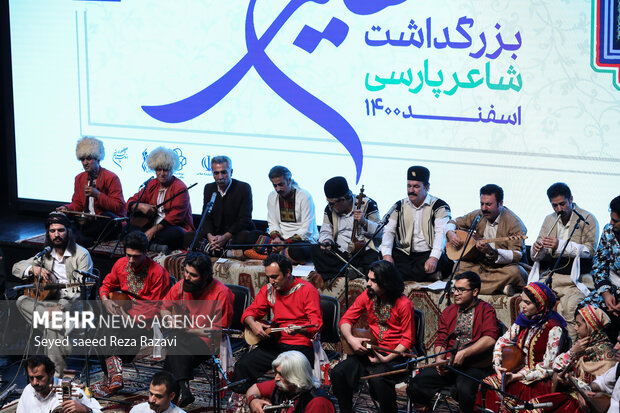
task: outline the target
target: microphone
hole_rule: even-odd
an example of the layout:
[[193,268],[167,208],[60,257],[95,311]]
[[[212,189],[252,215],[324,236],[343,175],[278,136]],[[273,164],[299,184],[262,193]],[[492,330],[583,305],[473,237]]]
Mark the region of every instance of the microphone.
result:
[[512,410],[529,410],[538,409],[553,408],[553,403],[551,402],[547,402],[543,403],[527,403],[520,405],[515,406]]
[[394,204],[390,209],[384,216],[381,221],[382,224],[387,225],[387,221],[388,222],[390,217],[394,211],[398,208],[398,203],[399,202],[395,203]]
[[155,177],[152,176],[146,180],[140,187],[143,187],[147,185],[150,181],[151,180]]
[[45,248],[34,256],[34,259],[38,259],[38,258],[42,257],[42,256],[50,253],[52,249],[50,246],[46,246]]
[[478,223],[482,216],[482,213],[479,213],[474,220],[470,228],[470,232],[473,232]]
[[210,214],[213,208],[214,204],[217,194],[217,192],[213,192],[210,200],[207,204],[206,209],[206,213],[207,215]]
[[579,218],[581,220],[587,225],[590,225],[590,223],[586,221],[585,217],[581,214],[575,209],[573,209],[573,211]]
[[113,218],[113,221],[120,222],[127,221],[130,219],[127,217],[115,217],[117,218]]
[[89,272],[76,269],[76,270],[73,271],[80,274],[83,276],[90,277],[98,280],[100,278],[99,276]]
[[25,284],[23,285],[19,285],[11,288],[11,291],[19,291],[24,289],[35,288],[36,286],[36,284]]
[[234,382],[232,382],[227,385],[216,390],[216,392],[223,391],[221,390],[226,390],[237,385],[242,384],[248,380],[250,379],[248,378],[247,378]]

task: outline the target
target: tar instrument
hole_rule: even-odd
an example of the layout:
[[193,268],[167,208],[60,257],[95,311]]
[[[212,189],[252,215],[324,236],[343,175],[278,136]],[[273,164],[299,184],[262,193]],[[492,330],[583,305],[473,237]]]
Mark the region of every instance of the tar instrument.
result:
[[52,388],[56,391],[56,395],[59,400],[60,405],[54,408],[51,412],[54,413],[61,413],[63,412],[62,408],[62,404],[66,401],[71,399],[72,393],[72,386],[71,382],[67,380],[63,380],[60,386]]
[[465,246],[465,241],[467,240],[469,232],[465,230],[456,229],[455,233],[464,244],[459,248],[455,248],[449,241],[446,245],[446,253],[449,259],[456,261],[460,258],[462,250],[466,251],[463,254],[462,259],[468,261],[473,260],[481,254],[477,248],[476,250],[476,241],[482,240],[486,243],[492,243],[513,240],[520,240],[527,239],[527,235],[523,234],[518,234],[505,237],[486,239],[476,239],[472,236],[467,244]]
[[[131,217],[130,225],[145,230],[153,226],[157,214],[156,212],[152,214],[148,215],[144,214],[139,211],[134,209],[134,211]],[[167,199],[160,203],[154,206],[156,211],[161,207],[172,200],[186,192],[190,189],[197,185],[197,183],[195,183],[190,186],[182,190],[176,194]],[[137,203],[135,207],[137,209]]]
[[587,409],[590,413],[604,413],[608,411],[610,407],[610,396],[606,394],[602,393],[596,393],[594,397],[591,398],[587,396],[574,377],[568,374],[567,378],[570,383],[582,397],[586,403]]
[[[369,350],[372,350],[385,353],[391,353],[400,355],[404,357],[416,358],[418,355],[411,353],[407,352],[403,352],[397,351],[383,347],[378,346],[377,340],[369,329],[356,328],[352,328],[351,332],[354,337],[366,339],[369,340],[364,343],[364,347]],[[350,356],[356,354],[346,339],[342,335],[341,342],[344,353]]]
[[88,213],[90,212],[74,211],[66,210],[61,212],[68,215],[74,216],[79,220],[77,221],[82,220],[87,221],[85,220],[100,219],[111,219],[111,217],[110,216]]
[[[281,332],[287,329],[296,330],[300,330],[300,329],[317,327],[317,324],[299,325],[290,325],[286,327],[273,327],[267,322],[263,320],[256,321],[261,324],[265,330],[266,334],[271,336],[272,334]],[[254,345],[258,343],[263,340],[254,334],[250,328],[246,326],[244,332],[244,337],[246,342],[250,345]]]
[[[553,225],[546,235],[546,237],[550,236],[551,232],[553,231],[557,224],[560,219],[561,219],[562,215],[563,214],[558,214],[558,215]],[[533,259],[537,259],[536,258],[542,249],[544,249],[544,247],[543,247],[534,254]]]
[[262,408],[264,412],[276,411],[282,409],[284,409],[281,411],[286,411],[290,408],[294,407],[294,402],[293,400],[289,400],[279,405],[264,405]]
[[[351,241],[349,245],[348,251],[351,255],[363,248],[366,242],[363,238],[358,235],[360,221],[354,221],[353,226],[351,237]],[[360,192],[356,198],[355,210],[361,210],[363,200],[366,196],[364,193],[364,186],[362,185]]]
[[108,294],[108,298],[113,301],[117,303],[126,313],[131,309],[133,304],[132,299],[133,294],[125,291],[113,291]]
[[[36,298],[40,301],[46,300],[52,292],[67,288],[78,288],[82,285],[80,282],[68,283],[62,283],[48,282],[43,280],[39,281],[37,277],[35,277],[34,286],[30,288],[26,288],[24,291],[24,295],[32,298]],[[86,282],[86,286],[92,286],[96,283],[91,282]]]

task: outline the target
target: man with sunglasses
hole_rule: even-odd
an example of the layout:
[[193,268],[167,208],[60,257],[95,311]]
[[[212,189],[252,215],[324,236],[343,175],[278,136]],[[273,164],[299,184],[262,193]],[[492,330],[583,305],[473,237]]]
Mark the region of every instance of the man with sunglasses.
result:
[[[104,159],[105,153],[103,143],[98,139],[91,137],[84,137],[77,142],[76,151],[77,158],[82,164],[84,171],[75,177],[74,192],[71,203],[60,206],[56,210],[60,212],[73,211],[106,216],[113,218],[126,216],[126,208],[121,183],[117,175],[101,166],[100,162]],[[99,218],[85,222],[74,229],[77,242],[86,247],[93,245],[95,239],[98,238],[110,221],[106,219]],[[115,237],[120,227],[110,225],[111,229],[103,236],[107,239]]]
[[[354,197],[344,177],[338,176],[330,179],[324,184],[324,191],[328,204],[324,211],[324,217],[319,236],[319,244],[312,248],[312,259],[316,272],[320,274],[324,280],[332,279],[337,275],[344,262],[348,261],[356,252],[355,247],[356,240],[359,245],[366,243],[376,232],[380,219],[377,204],[371,198],[363,197],[360,207],[356,208]],[[377,235],[357,256],[351,264],[366,275],[370,264],[378,259],[377,247],[380,243],[380,239]],[[351,277],[356,278],[359,274],[356,270],[350,269]],[[354,226],[356,226],[356,239],[352,238]]]
[[[265,274],[270,282],[261,288],[253,302],[243,313],[241,319],[246,326],[260,341],[255,348],[241,357],[235,364],[232,381],[247,380],[233,388],[235,392],[244,393],[266,372],[271,368],[271,364],[281,352],[294,350],[299,351],[307,357],[312,366],[314,362],[314,353],[312,339],[321,329],[323,323],[318,290],[311,284],[292,275],[292,264],[289,259],[279,254],[271,254],[264,260]],[[278,334],[270,333],[260,321],[271,311],[273,315],[271,326],[286,329]],[[295,329],[302,326],[306,327]]]
[[[480,380],[493,373],[491,365],[492,351],[499,334],[496,313],[494,307],[478,298],[481,286],[480,277],[475,272],[467,271],[456,276],[452,292],[454,296],[454,303],[446,308],[440,316],[438,334],[435,342],[434,353],[439,353],[455,348],[457,352],[437,356],[436,361],[450,359],[453,367],[466,374]],[[427,368],[422,370],[410,381],[407,391],[411,400],[418,404],[429,405],[434,394],[447,386],[456,385],[456,398],[463,412],[472,412],[479,383],[446,368],[440,366],[436,368]]]

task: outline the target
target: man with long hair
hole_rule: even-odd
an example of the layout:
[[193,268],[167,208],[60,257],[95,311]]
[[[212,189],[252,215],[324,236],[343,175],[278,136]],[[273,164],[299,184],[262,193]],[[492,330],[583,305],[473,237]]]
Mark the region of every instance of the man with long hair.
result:
[[[344,413],[352,412],[352,396],[361,376],[394,370],[393,365],[406,361],[398,352],[409,352],[413,347],[415,336],[414,307],[410,299],[403,294],[404,283],[400,274],[393,263],[384,260],[371,263],[367,278],[367,289],[359,296],[340,320],[340,328],[342,335],[354,353],[334,368],[331,373],[334,394],[338,399],[340,411]],[[403,374],[368,379],[371,397],[378,401],[382,413],[397,413],[395,384],[404,378]],[[373,338],[379,347],[387,348],[396,352],[386,354],[367,347],[369,339],[354,336],[352,328],[364,313]]]
[[[15,263],[11,273],[16,277],[24,279],[30,279],[34,278],[45,283],[51,282],[65,284],[72,284],[73,288],[64,288],[52,291],[44,301],[24,295],[18,298],[16,305],[20,312],[31,325],[35,308],[38,313],[56,310],[69,311],[80,297],[78,285],[83,277],[76,271],[92,272],[93,264],[89,252],[75,242],[70,227],[70,222],[64,213],[56,212],[51,212],[46,221],[46,248],[50,248],[45,254]],[[64,357],[71,351],[69,347],[59,345],[45,346],[46,355],[56,364],[56,375],[62,378],[66,365]],[[52,340],[65,338],[64,330],[62,331],[46,328],[42,337]]]

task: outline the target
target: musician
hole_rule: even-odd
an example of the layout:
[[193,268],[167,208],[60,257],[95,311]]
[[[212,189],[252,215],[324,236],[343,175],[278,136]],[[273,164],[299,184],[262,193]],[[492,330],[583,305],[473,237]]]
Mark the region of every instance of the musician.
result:
[[72,389],[72,394],[69,400],[62,400],[55,392],[53,387],[61,385],[61,380],[55,377],[55,365],[48,357],[40,355],[36,355],[28,358],[26,362],[26,375],[29,384],[25,387],[20,397],[17,407],[16,413],[49,412],[62,408],[62,412],[68,412],[85,413],[92,412],[101,413],[101,407],[96,399],[87,397],[83,390],[78,388]]
[[[589,292],[586,286],[580,282],[581,275],[589,273],[598,236],[598,223],[595,217],[587,211],[580,208],[574,203],[570,188],[565,183],[556,183],[548,187],[547,194],[554,212],[546,217],[536,241],[529,252],[534,264],[529,277],[530,282],[539,280],[539,273],[552,269],[560,253],[568,241],[563,257],[560,261],[557,269],[552,276],[552,288],[556,293],[559,300],[559,312],[567,322],[567,328],[573,342],[577,339],[575,328],[575,312],[578,305]],[[572,236],[570,241],[567,240],[580,217],[584,217],[586,222],[581,221]]]
[[595,290],[583,300],[580,305],[589,304],[596,305],[605,311],[612,321],[608,333],[610,338],[616,337],[620,331],[620,196],[616,196],[610,203],[610,222],[603,229],[593,261],[593,266],[591,274],[594,281]]
[[[454,303],[446,308],[442,313],[439,320],[439,328],[434,349],[434,353],[440,353],[453,348],[458,338],[458,350],[452,360],[453,367],[475,378],[480,380],[492,373],[491,362],[492,350],[498,337],[498,321],[493,306],[478,298],[481,284],[480,276],[471,271],[455,275],[455,282],[452,292],[454,296]],[[422,370],[410,381],[407,391],[410,399],[420,404],[429,405],[433,396],[444,387],[456,385],[456,399],[459,403],[461,410],[466,413],[472,412],[478,386],[478,382],[471,380],[464,376],[440,366],[436,368],[426,368]],[[450,359],[452,354],[437,355],[436,361]]]
[[[112,315],[134,318],[141,314],[151,320],[154,316],[156,310],[152,307],[141,305],[140,300],[156,301],[164,298],[170,287],[169,274],[162,266],[147,256],[148,242],[147,235],[139,231],[132,231],[124,239],[125,257],[119,259],[114,265],[110,273],[106,275],[99,290],[100,299],[107,312]],[[103,391],[109,395],[115,393],[124,387],[122,372],[123,368],[123,362],[130,362],[138,352],[139,348],[111,348],[111,352],[105,360],[104,369],[106,376],[106,381],[102,387]],[[134,306],[126,312],[119,303],[110,299],[109,294],[119,291],[126,293]],[[139,337],[145,334],[144,329],[134,328],[126,328],[121,331],[111,330],[115,334],[124,338]]]
[[172,402],[179,393],[179,388],[174,376],[168,372],[162,371],[153,375],[150,383],[148,401],[135,405],[130,411],[130,413],[185,413],[184,410],[174,405]]
[[540,396],[531,401],[535,403],[543,403],[552,402],[554,411],[574,412],[579,410],[578,393],[569,384],[567,392],[567,381],[565,376],[569,373],[582,388],[583,387],[615,366],[617,361],[614,357],[613,347],[604,331],[605,327],[610,323],[609,317],[598,307],[587,305],[577,311],[576,324],[577,338],[569,351],[563,353],[556,357],[553,364],[554,374],[559,374],[559,383],[564,385],[553,393]]
[[197,237],[201,242],[199,247],[201,251],[213,255],[221,255],[226,245],[230,242],[243,244],[248,243],[254,243],[260,234],[260,232],[255,231],[255,226],[252,220],[252,192],[249,184],[232,178],[233,172],[231,159],[226,156],[217,156],[211,159],[211,166],[214,182],[204,185],[203,216],[209,202],[215,193],[215,200],[210,214],[205,217],[203,227]]
[[[149,250],[166,254],[171,250],[179,249],[183,247],[185,235],[195,230],[192,216],[189,193],[185,184],[179,179],[173,175],[180,167],[179,155],[175,151],[162,147],[158,147],[149,154],[147,160],[148,167],[156,173],[156,179],[149,180],[145,189],[141,189],[129,199],[127,206],[129,212],[133,211],[154,220],[143,228],[150,243]],[[133,223],[129,223],[136,228]]]
[[289,413],[334,413],[335,409],[326,392],[322,389],[319,381],[313,376],[312,369],[308,360],[303,354],[297,351],[287,351],[279,355],[272,363],[272,367],[275,374],[275,379],[252,385],[246,393],[246,399],[251,413],[262,413],[264,408],[279,405],[289,401],[293,401],[293,405],[287,409],[277,411]]
[[[527,272],[518,264],[526,247],[523,240],[516,239],[491,243],[487,243],[482,240],[477,241],[475,245],[476,250],[482,255],[473,261],[462,260],[459,267],[459,271],[474,271],[480,276],[482,283],[480,294],[487,295],[502,292],[511,297],[515,291],[522,288],[527,277]],[[480,209],[473,211],[466,215],[450,221],[446,227],[448,241],[456,248],[460,248],[464,243],[455,232],[455,228],[468,231],[479,215],[480,219],[475,228],[475,238],[483,238],[487,239],[507,237],[513,235],[524,235],[527,231],[526,227],[516,214],[503,205],[504,192],[502,188],[494,184],[487,184],[480,189]]]
[[[409,352],[413,347],[415,336],[414,308],[411,300],[404,295],[404,283],[396,267],[390,262],[383,260],[372,263],[367,278],[367,288],[340,319],[340,329],[343,337],[355,353],[336,365],[331,371],[333,391],[338,400],[340,411],[344,413],[352,412],[352,396],[362,375],[386,372],[394,369],[394,365],[404,362],[406,360],[396,353]],[[397,412],[395,385],[405,377],[406,373],[369,379],[370,396],[378,401],[381,412]],[[369,328],[378,345],[396,352],[386,354],[373,350],[369,351],[365,344],[368,339],[356,337],[352,334],[352,328],[362,315],[366,315]]]
[[408,197],[396,202],[394,210],[384,230],[380,251],[384,259],[395,264],[405,281],[433,281],[450,275],[454,263],[446,257],[444,250],[446,242],[444,229],[451,217],[449,205],[444,201],[429,194],[429,185],[430,171],[422,166],[412,166],[407,171],[407,191]]
[[[271,254],[263,262],[269,283],[261,288],[251,305],[244,312],[241,318],[246,327],[262,341],[252,350],[241,357],[235,364],[232,378],[233,382],[247,378],[249,380],[233,389],[238,393],[245,393],[252,384],[267,371],[271,368],[271,363],[282,351],[297,350],[307,357],[312,366],[314,362],[314,355],[312,339],[321,329],[323,323],[318,290],[311,284],[292,275],[292,262],[287,258],[278,254]],[[290,328],[285,330],[277,337],[270,336],[265,332],[265,328],[258,321],[265,317],[271,309],[273,314],[272,325],[282,328],[292,326],[313,326],[294,330]]]
[[[590,383],[590,391],[586,391],[585,393],[587,397],[592,398],[598,393],[607,394],[611,396],[608,413],[615,413],[619,411],[620,407],[620,380],[617,379],[620,377],[620,364],[616,362],[616,365],[604,373],[595,380]],[[620,334],[614,347],[614,356],[616,361],[618,361],[620,354]],[[580,397],[580,403],[583,408],[584,406],[583,401]]]
[[[81,283],[82,277],[76,270],[92,272],[93,264],[89,252],[81,246],[76,244],[70,226],[70,222],[64,213],[53,212],[48,215],[45,225],[46,231],[45,247],[50,247],[51,251],[43,255],[41,259],[32,258],[15,263],[12,269],[12,274],[16,277],[26,279],[35,277],[44,283],[75,284]],[[72,285],[71,287],[54,290],[47,296],[48,301],[44,301],[25,295],[19,297],[16,303],[17,308],[28,323],[32,324],[34,308],[40,313],[47,311],[58,310],[68,311],[72,309],[80,297],[80,288]],[[45,346],[45,354],[56,364],[55,372],[58,377],[62,377],[66,366],[65,358],[70,352],[70,347],[55,345],[50,347]],[[43,329],[43,337],[50,340],[63,339],[67,336],[63,330]]]
[[[484,384],[497,388],[503,388],[509,394],[526,401],[538,396],[548,393],[551,387],[551,378],[553,363],[567,339],[566,322],[558,313],[553,310],[556,302],[555,293],[543,283],[535,282],[525,286],[521,295],[521,312],[508,331],[496,342],[493,353],[493,363],[496,374],[486,378],[477,396],[476,405],[496,411],[497,406],[501,404],[499,394],[486,388]],[[524,365],[517,372],[509,372],[501,363],[508,364],[510,360],[503,360],[503,349],[514,344],[523,354]],[[521,403],[504,396],[504,407],[510,408]]]
[[[120,180],[117,175],[101,166],[100,162],[104,159],[105,153],[103,143],[98,139],[91,137],[84,137],[77,142],[76,151],[77,158],[82,164],[84,171],[75,177],[74,191],[71,203],[56,208],[58,212],[73,211],[106,216],[112,218],[122,217],[126,216],[126,208]],[[105,239],[113,238],[121,228],[110,223],[109,219],[95,219],[74,227],[77,242],[87,247],[91,246],[109,224],[109,229],[104,235]]]
[[[316,272],[320,274],[323,279],[333,279],[343,265],[343,261],[335,256],[336,254],[343,258],[346,263],[352,254],[355,240],[351,239],[354,226],[356,226],[358,241],[363,244],[374,234],[377,229],[380,220],[377,204],[370,198],[364,197],[359,209],[355,208],[355,199],[344,177],[338,176],[330,179],[324,184],[324,191],[328,204],[324,211],[324,217],[319,236],[319,245],[312,247],[312,259]],[[380,242],[380,238],[376,238],[359,254],[352,264],[366,274],[371,263],[378,259],[378,253],[376,247]],[[351,272],[352,277],[357,278],[357,273]]]
[[[214,345],[212,337],[202,335],[205,329],[219,330],[229,327],[232,321],[234,296],[230,289],[218,280],[214,279],[211,261],[208,256],[200,252],[189,252],[185,259],[184,270],[184,279],[176,283],[168,292],[164,298],[164,309],[161,315],[170,315],[172,305],[177,303],[182,305],[181,311],[184,315],[193,316],[208,315],[210,320],[204,320],[204,325],[188,326],[193,327],[179,331],[175,330],[169,331],[168,337],[176,336],[176,346],[167,352],[166,361],[166,368],[179,380],[180,392],[179,406],[184,407],[192,403],[195,399],[190,390],[188,381],[193,379],[193,369],[217,351],[208,351]],[[219,353],[221,358],[226,359],[226,354]]]
[[312,197],[308,191],[301,189],[293,179],[290,170],[283,166],[273,166],[268,175],[275,190],[269,194],[267,203],[268,215],[268,233],[272,244],[284,244],[289,246],[281,251],[295,263],[308,261],[311,257],[311,250],[309,246],[298,247],[293,244],[301,242],[314,243],[318,240],[318,230],[315,218],[315,209]]

